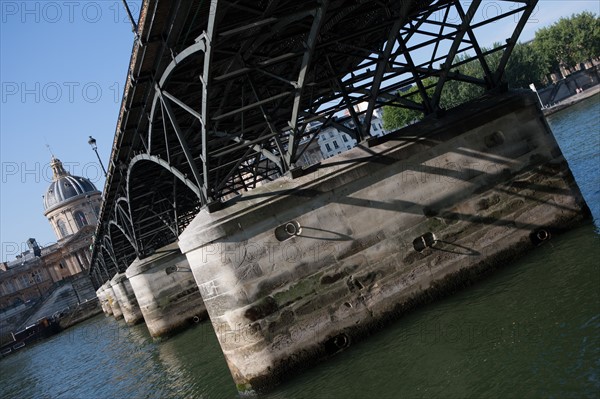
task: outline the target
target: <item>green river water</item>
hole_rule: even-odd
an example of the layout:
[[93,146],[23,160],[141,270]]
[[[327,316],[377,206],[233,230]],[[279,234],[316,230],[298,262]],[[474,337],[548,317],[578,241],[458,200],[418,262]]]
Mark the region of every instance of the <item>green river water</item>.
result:
[[[594,216],[595,222],[555,238],[518,261],[472,287],[415,311],[383,330],[330,359],[296,376],[260,398],[271,399],[320,398],[460,398],[464,397],[483,398],[568,398],[600,398],[600,97],[596,96],[550,117],[549,121]],[[199,324],[169,340],[159,343],[153,342],[143,324],[132,328],[109,317],[101,315],[0,361],[0,398],[237,398],[238,394],[211,326],[207,323]]]

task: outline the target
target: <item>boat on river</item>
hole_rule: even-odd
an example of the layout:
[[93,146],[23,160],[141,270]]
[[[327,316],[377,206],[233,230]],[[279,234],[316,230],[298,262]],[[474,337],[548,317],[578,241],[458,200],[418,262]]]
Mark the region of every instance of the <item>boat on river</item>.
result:
[[42,318],[35,323],[18,332],[11,333],[13,341],[6,344],[0,347],[0,356],[3,357],[7,356],[17,351],[38,341],[49,337],[61,331],[58,319],[50,318]]

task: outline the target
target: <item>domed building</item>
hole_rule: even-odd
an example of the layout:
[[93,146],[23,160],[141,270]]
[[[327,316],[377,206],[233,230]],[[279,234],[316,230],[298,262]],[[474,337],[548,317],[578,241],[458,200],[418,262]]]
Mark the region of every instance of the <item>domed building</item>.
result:
[[53,179],[44,196],[44,214],[52,225],[59,242],[90,225],[96,225],[101,199],[101,194],[90,180],[84,177],[73,176],[64,169],[62,162],[53,156],[50,165],[53,172]]
[[22,253],[13,261],[0,263],[0,317],[5,309],[21,306],[27,308],[27,304],[44,296],[65,282],[71,283],[76,293],[77,301],[95,297],[95,290],[87,273],[91,258],[90,246],[97,222],[101,200],[101,193],[88,178],[71,175],[64,167],[60,160],[52,156],[50,165],[53,172],[53,179],[43,198],[44,214],[48,219],[57,237],[57,243],[40,247],[34,238],[30,238],[27,242],[30,249]]

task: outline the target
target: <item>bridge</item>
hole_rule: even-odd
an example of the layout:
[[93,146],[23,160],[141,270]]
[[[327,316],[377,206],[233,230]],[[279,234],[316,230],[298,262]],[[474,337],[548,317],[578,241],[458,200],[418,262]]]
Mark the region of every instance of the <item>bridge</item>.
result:
[[[420,202],[440,189],[454,199],[418,208],[419,217],[428,220],[429,228],[410,229],[418,201],[384,197],[397,191],[381,190],[365,204],[354,198],[333,209],[340,191],[366,190],[384,180],[368,177],[406,172],[406,166],[396,169],[395,162],[415,162],[427,168],[425,172],[468,180],[451,171],[440,172],[420,158],[425,152],[478,154],[479,161],[503,170],[464,195],[495,205],[496,197],[478,195],[514,177],[516,173],[562,157],[554,142],[510,133],[515,120],[498,122],[492,137],[480,131],[457,146],[446,130],[453,126],[458,135],[467,135],[504,115],[519,115],[518,120],[533,130],[547,132],[534,102],[506,92],[503,74],[516,42],[538,0],[505,1],[490,8],[487,1],[429,0],[398,1],[184,0],[172,1],[145,0],[135,28],[135,40],[113,146],[93,250],[90,272],[108,313],[115,302],[131,324],[144,319],[155,337],[175,327],[164,321],[175,319],[174,313],[151,314],[162,293],[173,301],[169,307],[189,306],[184,318],[199,320],[209,313],[240,392],[269,385],[301,359],[318,358],[342,349],[379,319],[361,325],[362,309],[377,315],[377,300],[393,296],[375,282],[390,271],[375,271],[365,281],[339,263],[357,253],[365,257],[359,264],[383,259],[380,252],[373,258],[367,253],[388,237],[384,219],[371,213],[349,228],[335,218],[352,220],[356,206],[411,214],[404,237],[418,255],[443,242],[431,226],[450,207],[456,220],[468,219],[456,205],[465,201],[452,187],[431,186]],[[294,331],[303,316],[320,307],[307,300],[293,309],[293,304],[319,290],[300,291],[297,285],[312,285],[317,277],[321,285],[345,281],[342,294],[335,290],[320,294],[324,308],[336,301],[334,291],[342,298],[359,292],[360,304],[344,298],[343,308],[354,311],[356,316],[330,316],[334,327],[325,327],[316,315],[311,320],[318,334]],[[355,150],[315,165],[303,163],[303,155],[329,126],[347,134],[359,143]],[[374,113],[385,105],[421,111],[426,121],[376,140],[371,129]],[[443,109],[442,95],[452,81],[481,87],[488,100],[455,110]],[[478,216],[477,224],[492,228],[512,226],[542,242],[558,216],[554,207],[545,221],[492,221],[494,216]],[[586,210],[569,173],[563,180],[548,182],[556,190],[539,190],[545,194],[568,194],[573,204],[561,200],[561,221],[567,212],[574,224]],[[320,252],[312,261],[274,259],[269,242],[287,246],[295,239],[299,248]],[[493,26],[511,30],[504,43],[488,50],[477,40],[481,32]],[[496,256],[461,244],[452,250],[459,255],[478,253],[478,262]],[[395,294],[394,304],[416,292],[402,277],[407,291]],[[478,62],[482,73],[471,77],[462,65]],[[403,194],[413,186],[400,178],[394,183]],[[506,159],[528,156],[518,167]],[[382,291],[366,300],[363,289]],[[317,242],[316,247],[298,242],[303,237]],[[458,271],[456,264],[435,278]],[[482,154],[512,143],[495,155]],[[228,338],[241,333],[243,344]],[[361,327],[350,333],[349,320]],[[281,271],[273,269],[273,263],[285,264]],[[525,140],[531,144],[528,150],[519,147]],[[533,151],[547,151],[534,160]],[[322,209],[317,218],[305,215]],[[252,257],[247,243],[255,244]],[[163,324],[152,328],[154,318]]]

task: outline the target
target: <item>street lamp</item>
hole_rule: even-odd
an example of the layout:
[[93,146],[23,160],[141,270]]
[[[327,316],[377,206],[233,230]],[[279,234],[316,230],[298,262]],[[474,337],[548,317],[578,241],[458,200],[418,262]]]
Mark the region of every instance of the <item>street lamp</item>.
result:
[[91,136],[89,136],[88,145],[89,143],[95,153],[101,166],[104,173],[105,177],[107,177],[107,172],[102,162],[97,150],[96,140]]
[[36,278],[36,276],[34,272],[32,272],[31,275],[33,282],[34,282],[41,299],[43,296],[43,295],[39,287],[38,282]]

